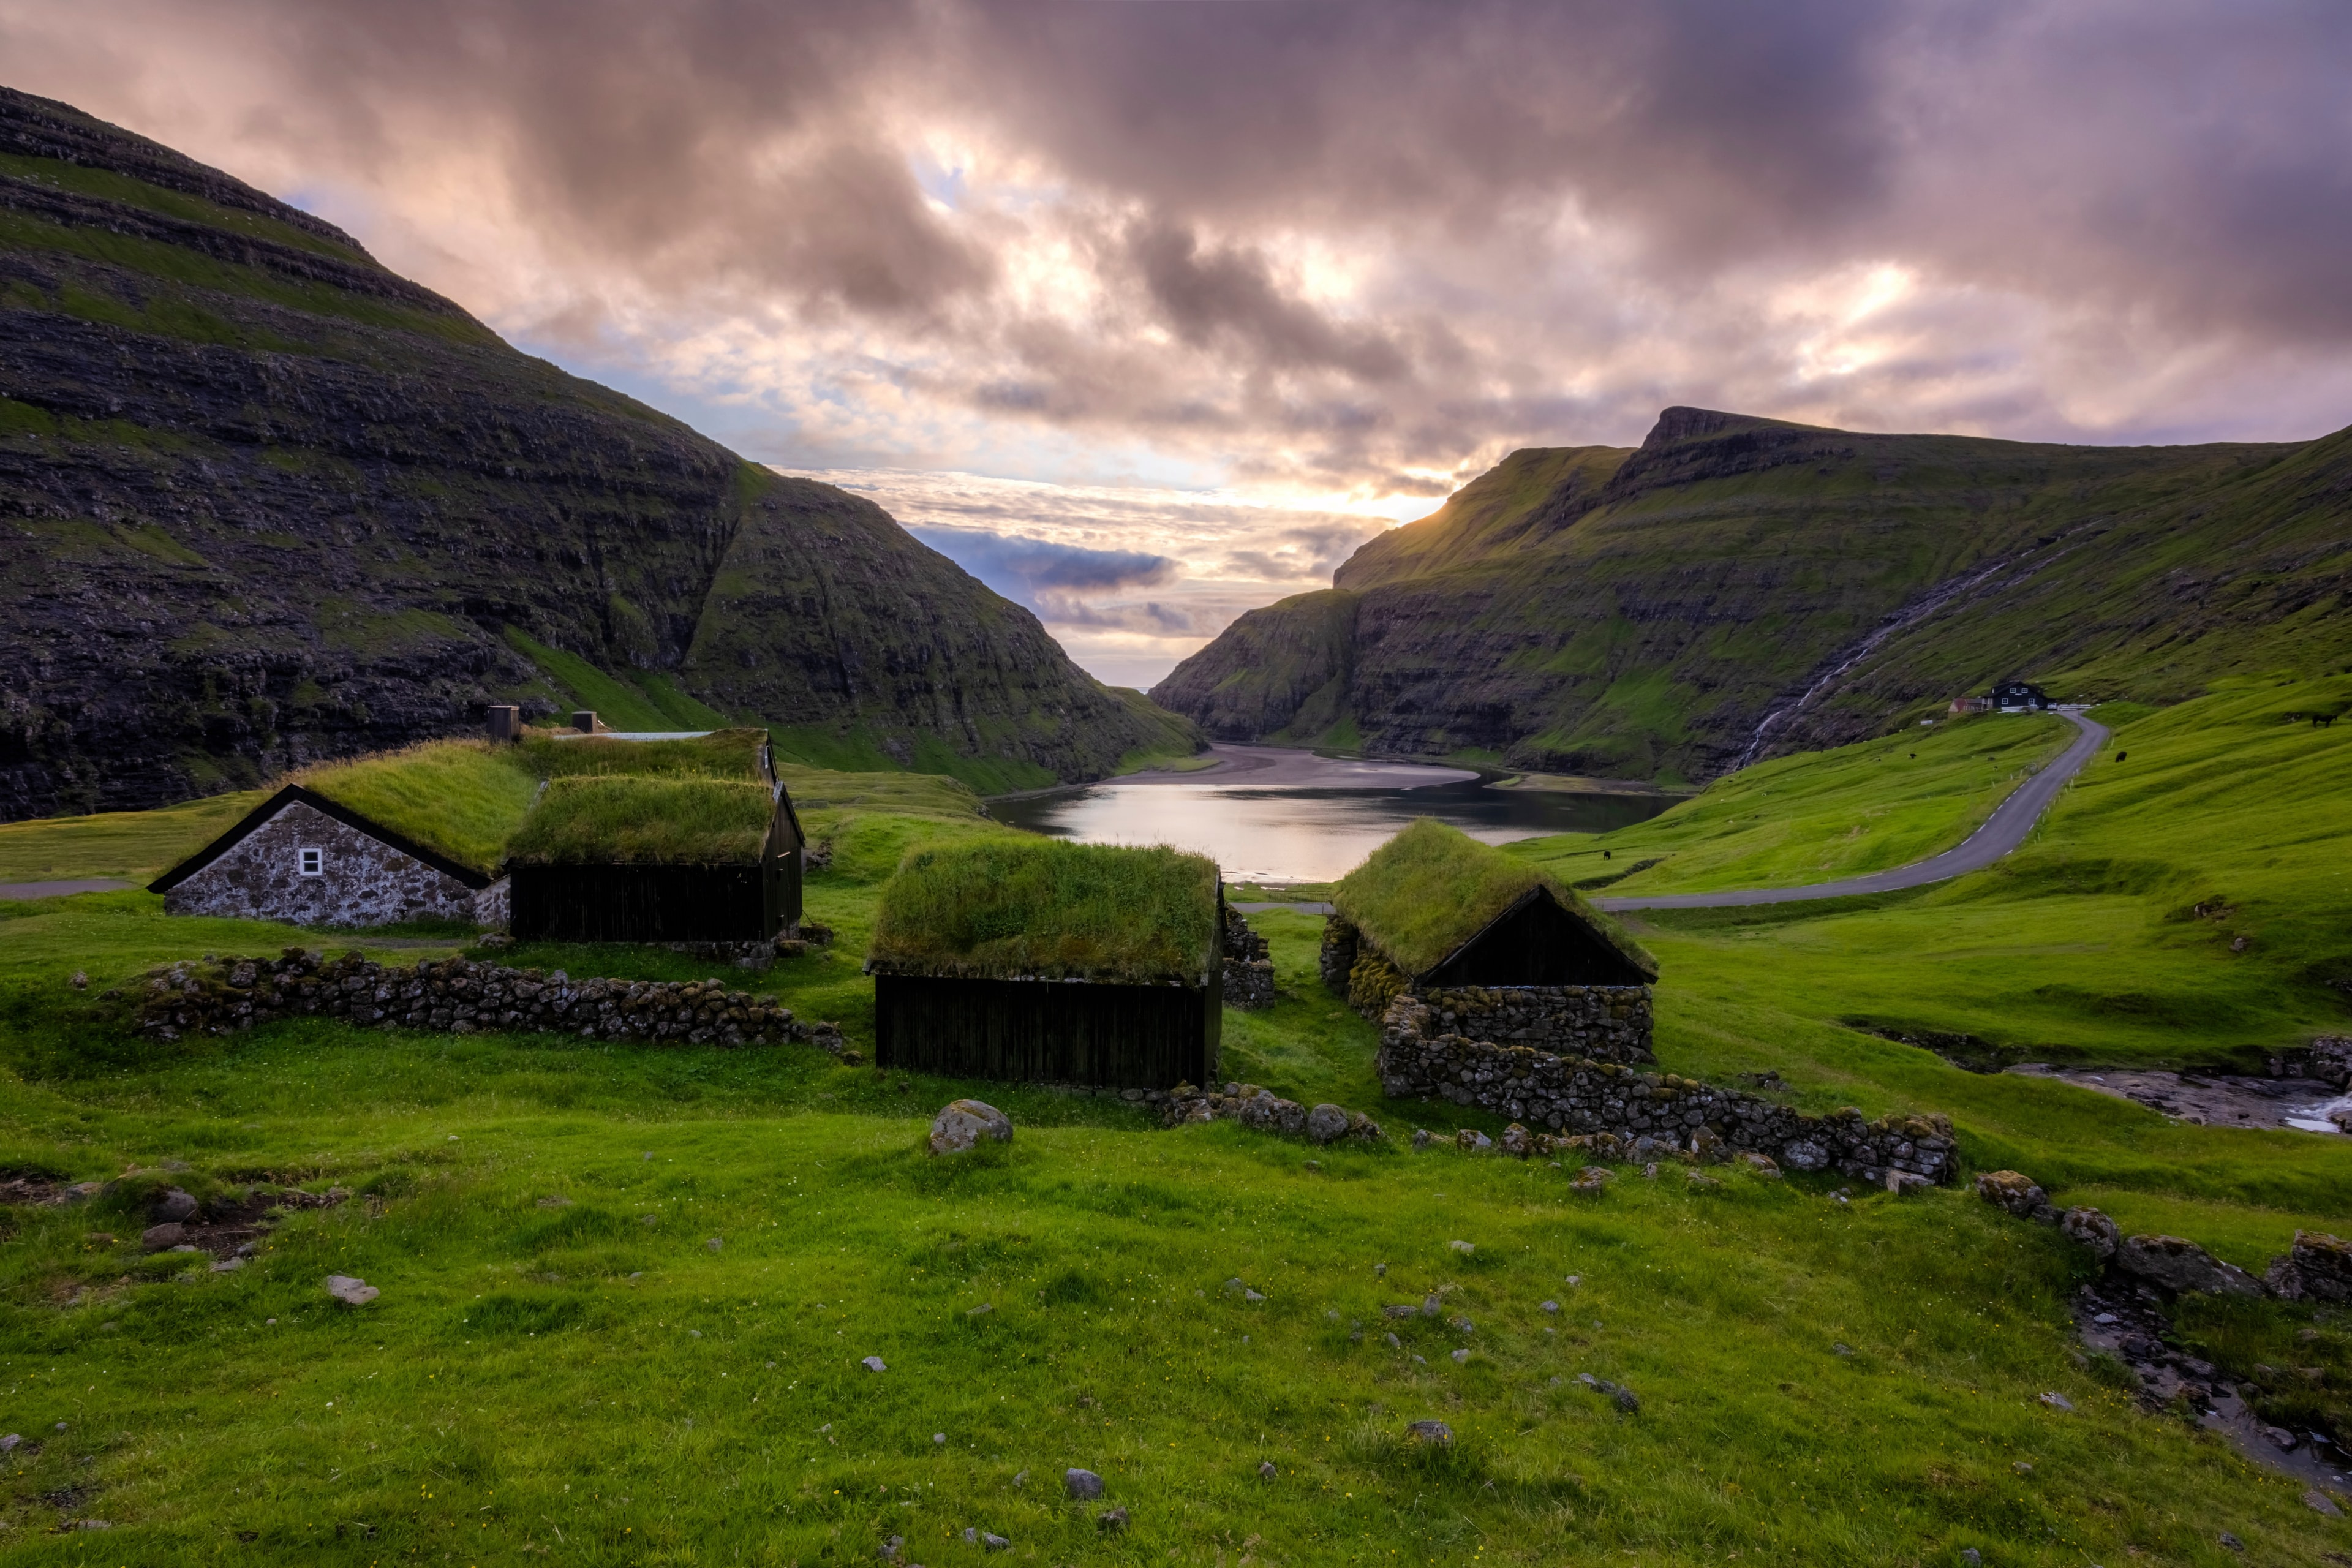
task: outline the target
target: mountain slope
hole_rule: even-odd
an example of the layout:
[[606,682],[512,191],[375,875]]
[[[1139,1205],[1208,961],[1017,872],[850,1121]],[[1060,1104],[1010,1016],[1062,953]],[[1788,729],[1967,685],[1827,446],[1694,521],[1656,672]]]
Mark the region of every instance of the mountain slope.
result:
[[[0,89],[0,817],[158,803],[255,782],[289,765],[474,727],[491,700],[551,711],[615,671],[680,709],[780,723],[879,762],[922,749],[929,763],[988,781],[1099,777],[1132,750],[1187,744],[1188,727],[1113,693],[1073,667],[1034,621],[875,513],[853,561],[835,564],[803,487],[787,486],[664,415],[514,351],[454,304],[384,269],[343,232],[161,146],[53,102]],[[711,591],[738,549],[784,561],[819,587],[815,612],[732,625],[735,600]],[[724,646],[736,664],[866,671],[856,679],[695,690],[694,649]],[[903,615],[907,584],[921,584],[926,615]],[[954,669],[948,700],[919,674]],[[567,658],[581,679],[549,676]]]
[[[1174,671],[1152,695],[1223,739],[1318,738],[1389,754],[1457,755],[1530,769],[1672,781],[1709,777],[1752,757],[1874,735],[2011,674],[2041,679],[2065,694],[2174,700],[2222,674],[2272,667],[2318,670],[2352,655],[2352,637],[2330,614],[2352,577],[2352,436],[2308,444],[2096,448],[1932,436],[1872,436],[1680,407],[1665,411],[1640,449],[1571,448],[1517,453],[1433,515],[1369,543],[1335,574],[1336,590],[1255,611]],[[1315,670],[1283,674],[1266,649],[1320,647]],[[1322,629],[1343,617],[1351,628],[1337,646]],[[1292,689],[1321,693],[1312,714]]]

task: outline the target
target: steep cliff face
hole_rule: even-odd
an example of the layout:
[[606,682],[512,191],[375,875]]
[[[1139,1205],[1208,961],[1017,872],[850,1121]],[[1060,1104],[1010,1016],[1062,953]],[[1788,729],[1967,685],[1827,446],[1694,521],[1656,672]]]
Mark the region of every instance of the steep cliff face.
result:
[[1352,632],[1321,667],[1347,675],[1310,717],[1263,650],[1315,643],[1323,619],[1306,596],[1255,613],[1172,673],[1153,695],[1224,738],[1317,737],[1390,754],[1454,755],[1533,769],[1671,781],[1709,777],[1759,754],[1859,738],[2009,674],[2036,678],[2074,695],[2175,698],[2231,670],[2334,666],[2352,652],[2340,616],[2352,528],[2345,436],[2305,446],[2086,448],[1938,437],[1857,435],[1702,410],[1668,409],[1640,449],[1573,448],[1517,453],[1431,517],[1369,543],[1334,579],[1353,595]]
[[1076,672],[1033,614],[993,595],[945,557],[917,546],[881,508],[831,485],[774,477],[762,489],[715,579],[680,677],[689,691],[724,711],[779,715],[778,743],[816,760],[956,773],[985,789],[1030,787],[1113,772],[1129,751],[1192,752],[1200,742],[1191,722],[1117,693]]
[[[1096,777],[1129,750],[1185,743],[1185,726],[1107,692],[1042,637],[964,636],[1020,613],[884,520],[864,530],[856,571],[832,583],[829,616],[712,626],[714,582],[749,528],[771,559],[833,548],[758,470],[667,416],[514,351],[454,304],[384,269],[341,231],[166,149],[55,103],[0,89],[0,817],[152,805],[262,778],[289,765],[473,727],[494,700],[550,710],[565,699],[508,629],[606,671],[683,671],[700,643],[779,664],[885,669],[952,664],[964,672],[962,725],[930,752],[972,776]],[[779,711],[730,705],[730,717],[823,726],[869,742],[925,734],[943,707],[915,682],[883,679]],[[925,584],[927,616],[901,616],[894,593]],[[744,693],[783,701],[790,687]]]

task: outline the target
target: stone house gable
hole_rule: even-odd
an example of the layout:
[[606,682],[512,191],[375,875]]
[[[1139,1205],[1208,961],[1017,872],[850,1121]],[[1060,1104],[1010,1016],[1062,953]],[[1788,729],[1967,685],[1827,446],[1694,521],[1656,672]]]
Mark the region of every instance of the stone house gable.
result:
[[289,785],[149,889],[164,896],[166,912],[280,921],[299,925],[373,926],[431,918],[501,924],[506,887],[300,785]]

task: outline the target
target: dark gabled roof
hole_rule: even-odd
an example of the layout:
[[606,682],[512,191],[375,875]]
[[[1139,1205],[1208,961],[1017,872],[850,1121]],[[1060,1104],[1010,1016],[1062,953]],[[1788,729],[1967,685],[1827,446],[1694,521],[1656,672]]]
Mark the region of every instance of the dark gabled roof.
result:
[[478,890],[492,884],[493,878],[464,865],[305,786],[289,784],[215,839],[151,883],[147,890],[157,893],[166,892],[208,867],[293,803],[304,805]]

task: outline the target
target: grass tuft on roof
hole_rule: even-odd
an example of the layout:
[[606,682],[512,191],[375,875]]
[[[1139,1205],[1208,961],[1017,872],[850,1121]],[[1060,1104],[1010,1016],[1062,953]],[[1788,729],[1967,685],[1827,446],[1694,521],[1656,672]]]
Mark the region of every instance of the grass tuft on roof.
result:
[[1502,853],[1433,818],[1417,818],[1334,887],[1334,908],[1396,966],[1412,976],[1426,974],[1531,890],[1546,888],[1561,907],[1588,922],[1596,933],[1652,978],[1658,969],[1655,961],[1608,917],[1592,909],[1563,882],[1538,868]]
[[482,874],[495,875],[508,840],[530,810],[537,785],[532,775],[516,763],[509,750],[480,740],[444,740],[425,742],[347,763],[321,764],[297,773],[289,780]]
[[774,804],[767,785],[736,780],[690,777],[584,776],[554,779],[509,846],[509,859],[519,864],[738,865],[757,863],[764,848]]
[[760,782],[759,755],[767,732],[755,727],[719,730],[689,740],[629,741],[591,736],[560,740],[539,734],[526,738],[513,748],[522,765],[538,777],[550,779],[580,776],[700,777]]
[[1203,983],[1217,949],[1217,867],[1206,858],[1167,847],[1113,847],[1007,835],[961,844],[913,849],[883,890],[868,958],[877,967],[904,973],[974,978],[1076,979],[1116,984]]

